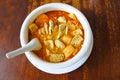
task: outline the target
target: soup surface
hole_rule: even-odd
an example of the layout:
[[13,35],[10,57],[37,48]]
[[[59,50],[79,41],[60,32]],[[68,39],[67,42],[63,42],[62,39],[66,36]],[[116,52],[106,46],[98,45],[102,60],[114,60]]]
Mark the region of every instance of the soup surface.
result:
[[81,48],[84,40],[84,31],[80,23],[76,17],[73,13],[68,13],[64,11],[50,11],[43,14],[41,14],[28,26],[29,30],[29,40],[30,40],[34,38],[38,38],[42,46],[42,48],[41,49],[37,51],[33,51],[34,53],[44,60],[50,62],[56,63],[65,61],[75,56]]

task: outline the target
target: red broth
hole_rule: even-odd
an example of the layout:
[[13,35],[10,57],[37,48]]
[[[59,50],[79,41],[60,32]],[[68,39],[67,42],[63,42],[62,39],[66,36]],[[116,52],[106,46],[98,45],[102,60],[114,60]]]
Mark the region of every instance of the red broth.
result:
[[37,51],[33,51],[34,53],[44,60],[50,62],[56,63],[65,61],[72,58],[73,57],[78,53],[82,46],[84,41],[84,31],[82,26],[81,25],[81,24],[73,13],[69,13],[64,11],[50,11],[43,14],[41,14],[28,26],[29,28],[29,40],[31,40],[33,38],[38,38],[41,44],[42,44],[42,48],[41,49]]

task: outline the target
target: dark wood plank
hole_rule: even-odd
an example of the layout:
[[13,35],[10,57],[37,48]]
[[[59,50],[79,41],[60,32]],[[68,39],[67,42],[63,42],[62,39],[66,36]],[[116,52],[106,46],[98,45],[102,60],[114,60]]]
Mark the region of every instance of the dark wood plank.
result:
[[[0,80],[120,80],[120,29],[120,21],[119,23],[120,15],[120,0],[0,0]],[[39,6],[49,3],[53,3],[51,2],[59,2],[68,4],[73,6],[79,10],[82,11],[88,20],[91,26],[93,32],[94,38],[94,46],[91,54],[88,60],[81,67],[74,71],[66,74],[56,75],[46,73],[39,70],[32,65],[27,59],[24,54],[8,60],[5,56],[5,53],[20,47],[20,42],[19,38],[20,30],[22,24],[26,16],[33,10]]]

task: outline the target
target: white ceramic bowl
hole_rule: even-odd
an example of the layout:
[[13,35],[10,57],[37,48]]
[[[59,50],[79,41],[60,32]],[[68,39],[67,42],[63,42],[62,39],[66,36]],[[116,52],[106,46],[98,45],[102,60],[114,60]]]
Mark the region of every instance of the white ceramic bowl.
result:
[[26,18],[22,25],[21,31],[20,33],[20,37],[21,45],[23,46],[27,44],[28,40],[28,25],[34,21],[36,17],[42,13],[49,12],[47,11],[60,10],[65,11],[69,13],[74,13],[82,25],[84,30],[85,38],[83,45],[80,51],[72,58],[71,59],[64,62],[58,63],[51,63],[44,61],[41,59],[36,55],[32,52],[25,52],[25,54],[28,59],[34,66],[43,71],[48,73],[55,74],[61,74],[70,72],[78,68],[79,67],[86,61],[90,54],[92,49],[93,43],[93,37],[91,29],[89,24],[86,18],[85,17],[80,11],[73,7],[69,5],[60,3],[49,3],[51,4],[46,4],[37,8],[30,13]]

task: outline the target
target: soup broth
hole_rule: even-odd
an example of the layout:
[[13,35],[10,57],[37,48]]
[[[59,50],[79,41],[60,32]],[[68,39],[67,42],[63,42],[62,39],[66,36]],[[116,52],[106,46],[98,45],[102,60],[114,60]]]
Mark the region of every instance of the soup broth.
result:
[[42,48],[41,49],[37,51],[32,51],[42,59],[49,62],[56,63],[65,61],[72,58],[73,57],[78,53],[81,48],[83,44],[84,38],[84,31],[82,26],[81,25],[81,24],[73,13],[69,13],[64,11],[51,11],[41,14],[28,26],[29,30],[29,40],[33,39],[34,38],[38,38],[41,44],[42,44]]

